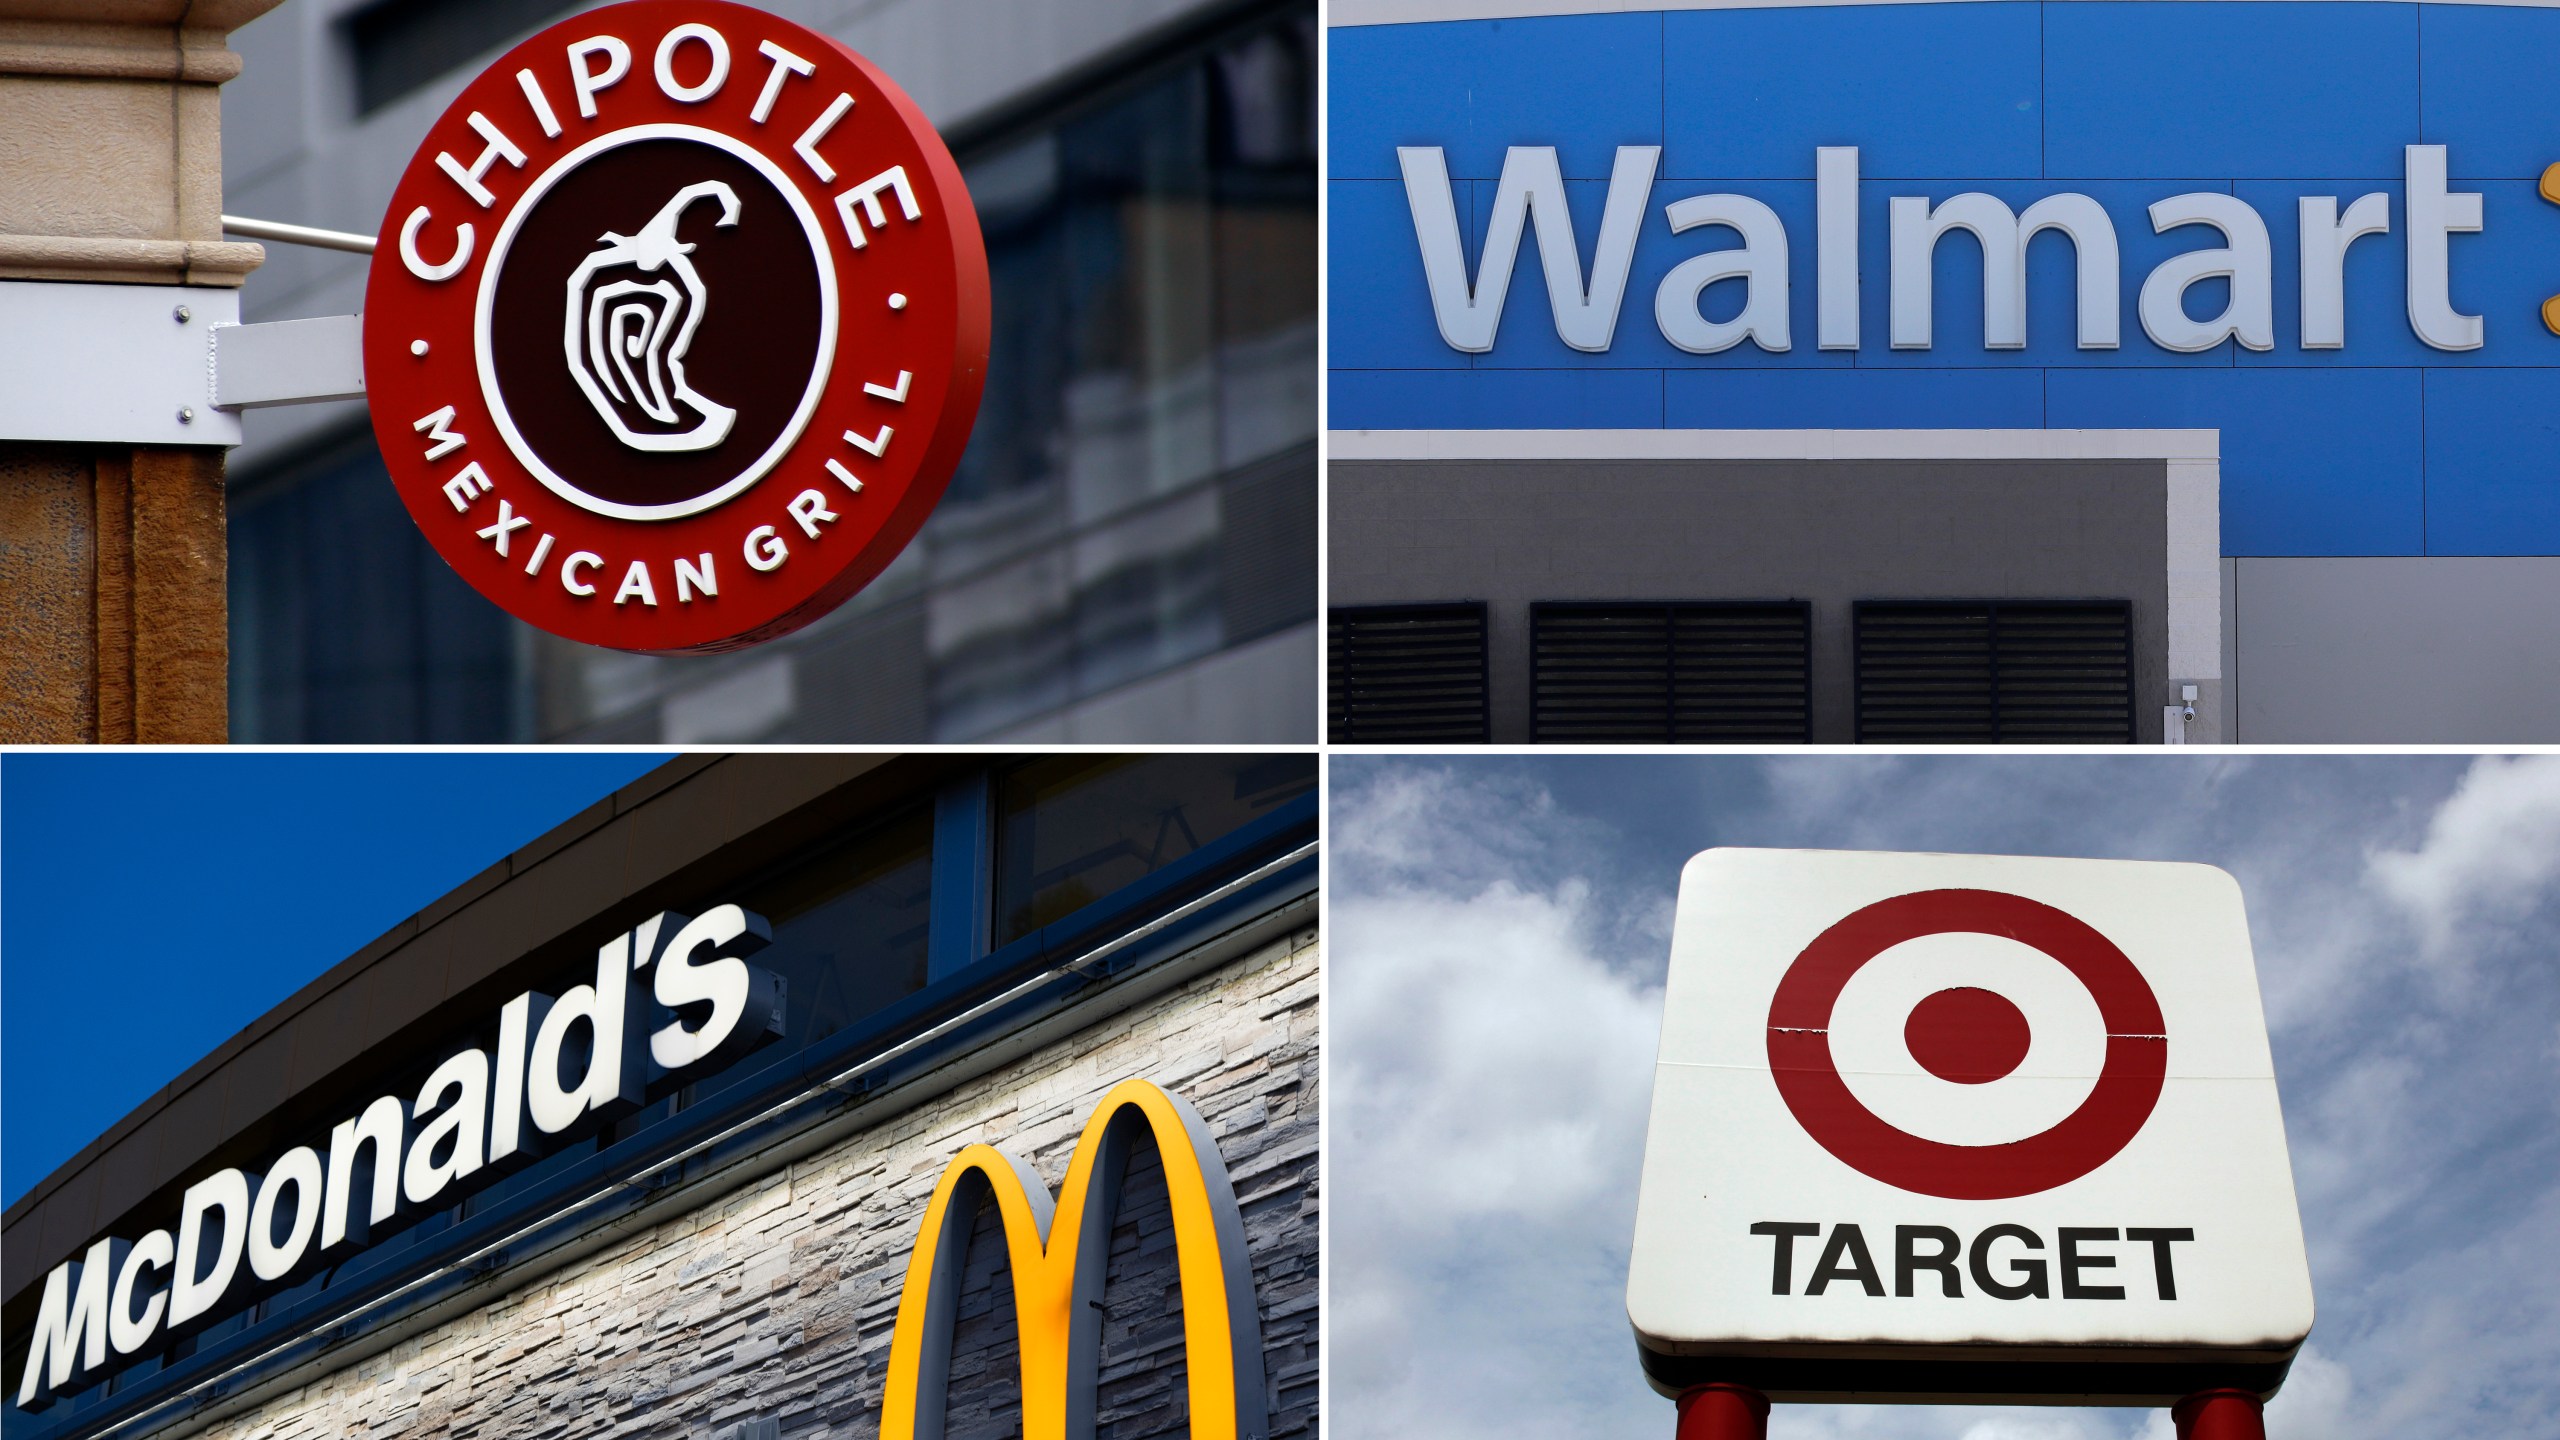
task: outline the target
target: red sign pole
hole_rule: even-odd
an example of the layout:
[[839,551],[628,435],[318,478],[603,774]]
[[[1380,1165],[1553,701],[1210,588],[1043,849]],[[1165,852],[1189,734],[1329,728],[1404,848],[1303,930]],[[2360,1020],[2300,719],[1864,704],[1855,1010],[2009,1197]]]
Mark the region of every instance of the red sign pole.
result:
[[2253,1392],[2227,1388],[2201,1391],[2185,1398],[2173,1408],[2172,1415],[2178,1440],[2265,1440],[2262,1400]]
[[[1769,1402],[1758,1390],[1737,1384],[1716,1382],[1688,1388],[1678,1399],[1676,1440],[1766,1440]],[[2236,1389],[2216,1389],[2199,1392],[2177,1403],[2172,1412],[2178,1440],[2265,1440],[2262,1400],[2254,1393]]]
[[1770,1403],[1762,1393],[1750,1387],[1726,1382],[1714,1382],[1685,1389],[1677,1401],[1677,1440],[1766,1440]]

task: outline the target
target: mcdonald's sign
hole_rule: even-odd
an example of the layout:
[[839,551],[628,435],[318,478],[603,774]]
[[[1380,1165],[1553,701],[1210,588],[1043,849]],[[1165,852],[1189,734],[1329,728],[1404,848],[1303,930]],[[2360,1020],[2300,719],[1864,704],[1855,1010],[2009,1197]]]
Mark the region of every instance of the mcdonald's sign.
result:
[[1222,1158],[1204,1121],[1188,1102],[1150,1082],[1132,1079],[1115,1085],[1090,1118],[1075,1147],[1056,1206],[1044,1181],[1028,1163],[989,1144],[971,1143],[945,1167],[924,1216],[897,1310],[881,1424],[881,1440],[942,1440],[952,1337],[970,1233],[980,1201],[992,1197],[1000,1216],[1014,1292],[1022,1382],[1022,1440],[1088,1440],[1094,1430],[1105,1266],[1127,1163],[1140,1132],[1151,1133],[1161,1154],[1173,1225],[1187,1356],[1192,1440],[1265,1440],[1267,1429],[1259,1318],[1241,1217]]

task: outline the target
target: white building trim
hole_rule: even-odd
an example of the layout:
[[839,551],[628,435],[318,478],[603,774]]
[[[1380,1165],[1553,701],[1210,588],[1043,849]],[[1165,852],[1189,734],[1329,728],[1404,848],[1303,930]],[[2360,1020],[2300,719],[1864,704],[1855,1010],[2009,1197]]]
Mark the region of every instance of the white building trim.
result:
[[2166,463],[2166,663],[2172,683],[2222,679],[2222,609],[2218,429],[1865,430],[1652,429],[1559,430],[1379,430],[1327,432],[1327,455],[1330,461],[1887,460],[2148,460]]

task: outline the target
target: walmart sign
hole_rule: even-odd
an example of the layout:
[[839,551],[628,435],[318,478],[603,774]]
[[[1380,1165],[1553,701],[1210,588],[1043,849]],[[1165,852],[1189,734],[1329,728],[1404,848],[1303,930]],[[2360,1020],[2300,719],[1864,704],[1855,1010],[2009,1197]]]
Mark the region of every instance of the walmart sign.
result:
[[[2560,7],[2234,0],[1726,6],[1343,26],[1330,31],[1329,396],[1333,429],[1824,428],[2209,428],[2222,432],[2223,545],[2233,555],[2560,555],[2560,47]],[[1567,7],[1414,3],[1417,16]]]
[[[1555,333],[1574,350],[1605,354],[1611,346],[1661,146],[1619,147],[1587,281],[1554,148],[1516,146],[1508,152],[1482,235],[1482,270],[1469,281],[1443,149],[1400,147],[1404,183],[1440,335],[1456,351],[1492,351],[1523,230],[1534,213]],[[2049,194],[2020,212],[1996,195],[1974,190],[1942,201],[1900,194],[1889,200],[1891,346],[1900,351],[1933,349],[1935,250],[1950,231],[1969,233],[1982,254],[1982,345],[1992,350],[2026,349],[2028,243],[2047,230],[2067,238],[2075,254],[2078,349],[2114,350],[2121,344],[2121,267],[2116,228],[2105,207],[2085,192]],[[1742,246],[1697,254],[1676,263],[1655,291],[1654,316],[1664,340],[1689,354],[1712,355],[1749,341],[1773,355],[1792,349],[1789,246],[1785,222],[1767,203],[1742,194],[1703,194],[1674,200],[1662,208],[1671,233],[1721,226],[1740,236]],[[2146,211],[2155,232],[2208,226],[2221,243],[2164,259],[2141,285],[2139,311],[2143,331],[2161,350],[2192,354],[2232,342],[2261,353],[2275,348],[2272,247],[2266,221],[2251,205],[2227,192],[2197,191],[2156,201]],[[2448,239],[2482,229],[2481,194],[2448,192],[2445,146],[2406,146],[2407,312],[2411,330],[2434,350],[2467,352],[2483,345],[2484,317],[2459,313],[2450,302]],[[2300,348],[2337,350],[2345,346],[2344,260],[2355,240],[2392,231],[2390,194],[2378,191],[2358,197],[2341,213],[2337,195],[2299,199]],[[1854,146],[1818,149],[1816,205],[1819,345],[1828,351],[1860,349],[1859,152]],[[1729,279],[1743,282],[1741,308],[1730,319],[1709,320],[1700,307],[1710,286]],[[2225,282],[2221,313],[2199,320],[2187,310],[2187,292],[2212,279]]]

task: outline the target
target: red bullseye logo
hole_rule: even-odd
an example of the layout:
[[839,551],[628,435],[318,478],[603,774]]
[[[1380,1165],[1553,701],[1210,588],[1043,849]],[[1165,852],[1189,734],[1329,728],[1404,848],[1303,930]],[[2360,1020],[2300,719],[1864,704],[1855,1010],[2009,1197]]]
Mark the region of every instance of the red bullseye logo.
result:
[[[1803,1129],[1832,1155],[1869,1177],[1901,1189],[1950,1199],[2006,1199],[2047,1191],[2092,1172],[2120,1152],[2145,1125],[2161,1094],[2168,1056],[2165,1026],[2155,994],[2127,956],[2095,928],[2059,909],[2011,893],[1944,888],[1899,896],[1861,908],[1827,928],[1793,961],[1778,985],[1768,1016],[1767,1054],[1780,1094]],[[1915,1135],[1879,1116],[1850,1089],[1832,1052],[1836,1004],[1860,970],[1887,950],[1923,937],[1963,933],[2016,941],[2061,964],[2094,1003],[2104,1027],[2104,1059],[2094,1086],[2064,1119],[2022,1139],[1991,1145],[1956,1144]],[[1951,985],[1912,1005],[1901,1034],[1913,1060],[1936,1080],[1983,1087],[2016,1073],[2036,1038],[2028,1019],[2011,1000],[1990,989]]]
[[1905,1027],[1905,1042],[1917,1062],[1932,1075],[1957,1084],[1983,1084],[2013,1073],[2029,1052],[2032,1036],[2028,1021],[2015,1004],[1995,992],[1975,987],[1953,987],[1933,993],[1913,1008]]

